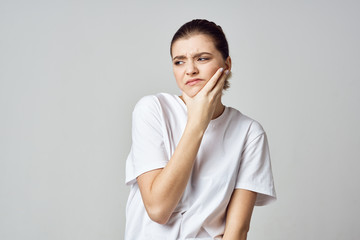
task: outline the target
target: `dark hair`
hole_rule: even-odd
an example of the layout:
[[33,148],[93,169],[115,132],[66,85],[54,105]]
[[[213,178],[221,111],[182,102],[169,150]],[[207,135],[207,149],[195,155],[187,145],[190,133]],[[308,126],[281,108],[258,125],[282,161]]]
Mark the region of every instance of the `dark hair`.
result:
[[[170,48],[170,54],[172,57],[172,47],[175,42],[179,39],[184,38],[189,38],[192,36],[199,34],[203,34],[208,36],[212,38],[214,42],[215,47],[221,54],[224,60],[228,59],[229,53],[229,49],[227,40],[223,31],[221,27],[213,22],[209,21],[205,19],[195,19],[186,23],[180,27],[174,35],[171,41]],[[229,88],[229,83],[227,79],[224,85],[224,89]]]

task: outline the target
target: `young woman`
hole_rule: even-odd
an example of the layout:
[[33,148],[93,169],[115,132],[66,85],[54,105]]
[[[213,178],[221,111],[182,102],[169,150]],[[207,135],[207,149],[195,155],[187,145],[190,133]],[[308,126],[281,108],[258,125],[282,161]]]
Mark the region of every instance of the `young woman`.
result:
[[175,34],[172,40],[170,51],[173,63],[173,71],[178,86],[182,92],[181,96],[162,93],[142,98],[136,105],[133,112],[132,147],[126,163],[126,183],[131,186],[126,212],[126,240],[153,240],[202,239],[244,240],[246,238],[254,205],[264,205],[276,199],[266,134],[260,124],[231,107],[223,106],[221,99],[223,90],[229,87],[228,78],[231,68],[231,59],[229,55],[228,44],[221,27],[207,20],[193,20],[183,25]]

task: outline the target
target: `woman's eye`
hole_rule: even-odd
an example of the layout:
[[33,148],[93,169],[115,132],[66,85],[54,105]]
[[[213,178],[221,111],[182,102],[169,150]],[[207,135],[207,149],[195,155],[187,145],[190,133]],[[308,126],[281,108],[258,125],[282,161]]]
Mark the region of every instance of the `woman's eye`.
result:
[[199,58],[198,61],[204,61],[209,60],[209,58]]
[[180,65],[184,63],[183,61],[175,61],[174,64],[176,65]]

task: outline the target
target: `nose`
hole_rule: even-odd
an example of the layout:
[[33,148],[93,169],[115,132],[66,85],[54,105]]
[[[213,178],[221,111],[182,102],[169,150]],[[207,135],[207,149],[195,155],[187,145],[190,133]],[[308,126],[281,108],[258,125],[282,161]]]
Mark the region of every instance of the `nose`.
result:
[[186,69],[186,74],[189,75],[194,75],[198,73],[198,69],[196,65],[193,61],[189,61],[187,64]]

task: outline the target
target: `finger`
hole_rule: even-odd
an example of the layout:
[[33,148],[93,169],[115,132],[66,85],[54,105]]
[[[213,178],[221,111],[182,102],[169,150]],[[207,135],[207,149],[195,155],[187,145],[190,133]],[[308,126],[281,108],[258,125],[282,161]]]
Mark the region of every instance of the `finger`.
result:
[[224,68],[219,68],[216,72],[206,84],[203,88],[202,91],[208,92],[212,90],[220,78],[220,77],[223,73]]
[[223,92],[223,88],[226,80],[230,72],[229,71],[225,71],[223,75],[219,81],[218,82],[218,83],[214,88],[209,94],[209,98],[210,97],[216,101],[220,98],[221,98]]
[[223,89],[226,79],[227,79],[230,72],[229,70],[226,70],[219,80],[218,81],[214,88],[212,89],[211,93],[213,93],[215,95],[221,93]]

